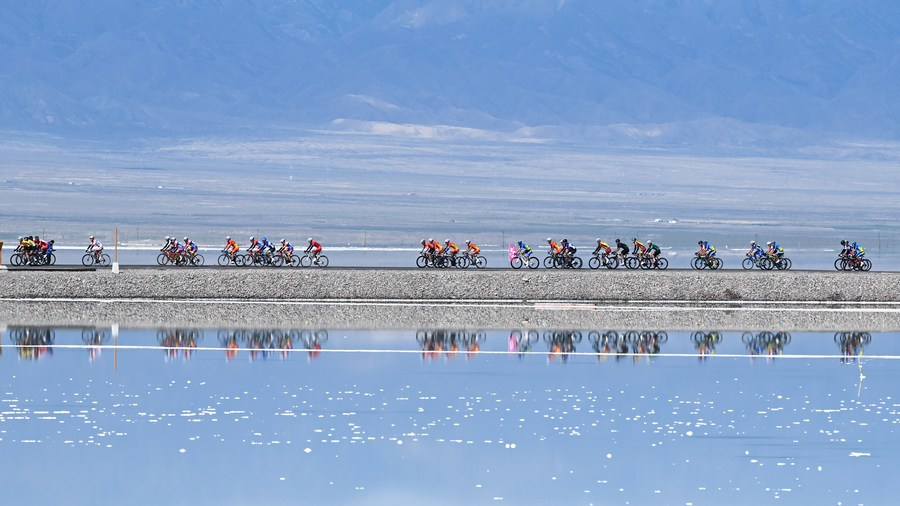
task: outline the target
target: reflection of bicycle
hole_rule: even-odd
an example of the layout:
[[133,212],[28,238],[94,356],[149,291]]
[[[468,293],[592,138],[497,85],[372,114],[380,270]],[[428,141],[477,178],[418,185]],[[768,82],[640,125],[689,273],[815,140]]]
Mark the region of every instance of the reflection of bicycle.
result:
[[866,332],[839,332],[834,335],[834,342],[839,345],[842,355],[841,362],[849,362],[862,355],[864,351],[864,347],[870,343],[872,337],[870,333]]
[[716,353],[716,346],[721,342],[722,338],[721,333],[713,331],[715,332],[694,332],[691,337],[691,339],[694,344],[695,349],[701,357],[701,361],[705,356]]
[[791,335],[786,332],[760,332],[756,334],[749,332],[744,332],[742,336],[742,341],[748,351],[751,355],[779,355],[783,354],[785,346],[791,342]]

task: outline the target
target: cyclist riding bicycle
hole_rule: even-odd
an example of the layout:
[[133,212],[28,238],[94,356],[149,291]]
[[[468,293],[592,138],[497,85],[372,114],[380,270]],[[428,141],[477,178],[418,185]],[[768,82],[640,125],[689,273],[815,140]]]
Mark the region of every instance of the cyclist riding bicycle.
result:
[[784,256],[784,252],[783,248],[773,241],[767,242],[768,248],[765,253],[771,257],[776,257],[780,258]]
[[194,259],[198,251],[198,245],[191,240],[187,237],[184,237],[184,246],[185,252],[189,258]]
[[711,245],[706,241],[698,241],[699,250],[696,253],[698,257],[711,259],[716,256],[717,251],[715,247]]
[[463,253],[471,256],[474,257],[480,253],[480,248],[474,243],[469,240],[465,241],[467,248]]
[[100,257],[103,250],[103,244],[92,235],[89,237],[90,243],[85,252],[92,252],[95,258],[99,264]]
[[451,241],[449,238],[445,242],[445,248],[450,256],[454,257],[458,254],[459,250],[459,246]]
[[561,253],[562,249],[560,244],[552,240],[552,238],[547,238],[547,241],[549,245],[550,249],[550,254],[554,255],[558,255]]
[[422,246],[421,255],[425,256],[428,260],[433,262],[435,254],[434,244],[433,244],[432,240],[427,239],[423,239],[421,242]]
[[648,241],[646,249],[646,254],[650,261],[653,266],[656,262],[656,260],[661,253],[660,248],[652,241]]
[[257,253],[260,249],[260,242],[253,236],[252,235],[249,239],[249,245],[247,249],[247,253],[253,254]]
[[613,251],[608,244],[604,242],[598,237],[596,241],[598,245],[592,253],[593,256],[596,256],[602,252],[607,255],[608,255]]
[[280,244],[281,244],[277,251],[278,254],[288,259],[292,257],[294,250],[294,248],[291,243],[287,242],[286,239],[281,239]]
[[616,247],[615,252],[619,257],[623,258],[627,256],[630,252],[629,248],[627,244],[622,242],[617,238],[615,241]]
[[758,259],[764,255],[764,251],[759,244],[756,243],[756,241],[750,241],[750,249],[747,253],[747,256],[756,259]]
[[305,251],[308,253],[313,250],[312,258],[315,260],[318,257],[322,250],[322,245],[311,237],[307,238],[308,246]]
[[647,250],[646,246],[635,238],[632,239],[634,247],[634,251],[635,255],[639,256],[643,256]]
[[235,240],[232,239],[231,236],[226,236],[226,241],[225,245],[224,250],[229,256],[233,258],[237,253],[239,251],[239,247]]
[[533,252],[532,248],[521,240],[517,242],[518,250],[518,254],[523,255],[527,258],[531,257]]
[[561,245],[561,253],[571,259],[577,251],[577,249],[567,239],[563,239]]

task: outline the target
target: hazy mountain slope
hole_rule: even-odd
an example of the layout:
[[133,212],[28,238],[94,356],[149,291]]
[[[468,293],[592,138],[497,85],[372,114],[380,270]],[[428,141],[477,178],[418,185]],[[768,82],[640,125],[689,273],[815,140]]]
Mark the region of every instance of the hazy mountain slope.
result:
[[[683,1],[510,0],[485,2],[473,0],[137,1],[94,0],[87,2],[48,1],[6,2],[0,8],[0,128],[23,130],[113,129],[120,132],[213,132],[237,128],[258,129],[290,125],[319,126],[338,118],[377,122],[443,124],[498,130],[543,127],[585,130],[613,125],[667,125],[668,140],[715,139],[721,125],[734,125],[741,131],[769,132],[774,125],[808,133],[890,138],[900,133],[900,112],[895,104],[900,79],[900,4],[884,1],[805,0]],[[703,125],[716,125],[712,131],[697,133]]]

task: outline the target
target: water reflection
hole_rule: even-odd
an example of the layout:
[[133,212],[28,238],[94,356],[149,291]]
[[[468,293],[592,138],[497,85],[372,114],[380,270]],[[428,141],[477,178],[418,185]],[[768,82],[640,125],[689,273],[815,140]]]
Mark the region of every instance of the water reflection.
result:
[[577,352],[576,345],[582,341],[582,334],[578,331],[546,331],[543,335],[543,339],[548,348],[548,358],[552,361],[558,358],[563,362],[567,361],[570,355]]
[[714,332],[694,332],[691,336],[691,341],[693,342],[694,348],[697,352],[701,361],[706,360],[711,355],[715,354],[717,345],[721,342],[722,338],[721,333],[713,331]]
[[486,333],[481,331],[441,330],[418,330],[416,334],[416,340],[422,352],[422,358],[427,361],[432,361],[442,356],[452,358],[463,349],[467,358],[471,358],[481,350],[481,346],[486,338]]
[[221,330],[217,332],[218,342],[225,352],[226,360],[230,361],[236,358],[241,350],[249,351],[249,356],[252,361],[265,360],[271,357],[279,357],[284,361],[299,345],[308,352],[307,356],[310,360],[314,360],[320,355],[323,345],[328,339],[328,332],[324,330],[288,330],[284,329],[250,330],[242,329],[240,330]]
[[771,357],[783,354],[785,346],[791,342],[791,337],[790,333],[784,332],[763,332],[755,333],[745,332],[742,336],[742,341],[750,355],[755,356],[766,356]]
[[839,332],[834,335],[834,342],[838,344],[842,354],[841,361],[843,363],[855,362],[857,358],[862,356],[864,351],[864,347],[870,343],[872,339],[871,333],[865,332]]
[[157,336],[157,340],[159,344],[163,349],[166,360],[176,359],[180,353],[182,357],[185,361],[190,360],[191,356],[198,345],[198,341],[202,340],[203,334],[199,330],[176,329],[167,329],[158,331]]
[[19,357],[23,359],[32,360],[36,360],[53,354],[53,347],[55,340],[55,333],[53,329],[49,327],[32,326],[18,327],[13,326],[8,329],[10,342],[17,347]]
[[104,346],[110,343],[111,329],[99,328],[82,329],[81,337],[82,341],[87,347],[90,361],[94,362],[100,355]]

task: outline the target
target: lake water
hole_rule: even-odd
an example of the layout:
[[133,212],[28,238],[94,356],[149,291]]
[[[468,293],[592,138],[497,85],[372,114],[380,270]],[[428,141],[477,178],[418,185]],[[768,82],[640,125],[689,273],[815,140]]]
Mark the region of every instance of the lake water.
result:
[[[587,330],[482,332],[475,330],[352,331],[312,329],[248,330],[9,327],[3,332],[0,351],[0,447],[8,465],[0,476],[6,502],[28,504],[198,504],[760,504],[885,504],[900,490],[891,478],[900,470],[900,400],[895,383],[900,371],[900,335],[889,333],[672,332]],[[622,355],[596,354],[608,350],[621,350]]]

